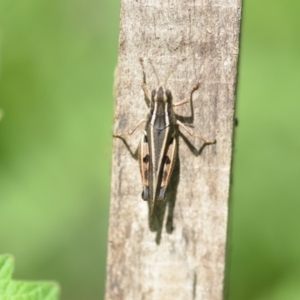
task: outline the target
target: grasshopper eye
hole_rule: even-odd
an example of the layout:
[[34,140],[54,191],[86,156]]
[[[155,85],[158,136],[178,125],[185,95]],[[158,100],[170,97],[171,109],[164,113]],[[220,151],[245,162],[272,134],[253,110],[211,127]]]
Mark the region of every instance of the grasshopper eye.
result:
[[166,93],[167,99],[168,101],[172,99],[172,95],[171,91],[167,89],[165,93]]
[[153,98],[154,100],[154,98],[156,94],[156,90],[154,88],[151,93],[152,100]]

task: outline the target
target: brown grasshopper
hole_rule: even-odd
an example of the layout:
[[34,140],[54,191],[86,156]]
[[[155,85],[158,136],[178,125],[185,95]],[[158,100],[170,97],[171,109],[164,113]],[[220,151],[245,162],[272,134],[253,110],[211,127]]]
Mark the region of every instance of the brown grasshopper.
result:
[[[148,87],[146,83],[146,76],[144,68],[143,59],[139,58],[143,73],[143,79],[142,86],[148,106],[150,107],[150,111],[145,119],[143,119],[131,130],[125,133],[118,134],[114,134],[114,137],[122,138],[133,134],[134,132],[141,124],[146,123],[139,149],[139,163],[142,182],[142,199],[150,201],[150,209],[152,214],[157,200],[166,200],[166,192],[176,160],[177,152],[178,126],[182,128],[190,135],[203,141],[204,144],[212,144],[216,142],[215,140],[211,141],[196,135],[181,122],[177,119],[173,108],[189,103],[194,92],[199,88],[200,84],[198,83],[190,90],[187,98],[180,102],[176,103],[172,103],[173,99],[171,91],[160,85],[158,89],[153,89],[150,96]],[[154,68],[155,76],[158,78]]]

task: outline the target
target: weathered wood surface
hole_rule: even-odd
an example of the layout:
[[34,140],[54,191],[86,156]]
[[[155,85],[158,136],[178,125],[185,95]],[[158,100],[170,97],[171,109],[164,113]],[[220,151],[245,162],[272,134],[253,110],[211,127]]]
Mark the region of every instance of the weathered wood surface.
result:
[[[201,142],[183,133],[179,138],[179,158],[166,202],[161,204],[150,218],[148,206],[141,198],[141,181],[137,162],[120,139],[114,139],[107,267],[106,299],[151,299],[155,300],[184,299],[222,300],[223,296],[228,208],[232,151],[237,67],[239,48],[239,37],[242,0],[122,0],[115,113],[115,132],[123,132],[131,128],[148,113],[141,87],[142,73],[138,58],[144,57],[148,84],[150,88],[157,88],[157,81],[148,59],[151,59],[162,83],[169,73],[174,70],[168,81],[167,87],[173,92],[174,102],[184,99],[193,84],[200,80],[202,86],[193,95],[193,117],[189,105],[177,107],[176,111],[184,122],[192,123],[194,132],[208,139],[216,139],[218,143],[204,147],[199,156],[194,148],[201,149]],[[141,137],[142,125],[139,131],[126,139],[131,150],[135,152]]]

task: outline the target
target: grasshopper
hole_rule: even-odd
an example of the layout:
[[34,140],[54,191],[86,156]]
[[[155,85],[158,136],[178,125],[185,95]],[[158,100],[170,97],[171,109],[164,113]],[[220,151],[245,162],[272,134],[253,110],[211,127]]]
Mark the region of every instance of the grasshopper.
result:
[[[177,155],[178,131],[178,127],[183,128],[187,133],[195,138],[200,139],[205,144],[215,144],[215,140],[208,140],[196,135],[181,122],[177,119],[173,108],[183,105],[190,102],[193,94],[199,87],[199,83],[192,87],[187,97],[182,101],[177,103],[173,103],[173,97],[170,90],[161,85],[157,89],[153,89],[150,95],[146,80],[146,75],[142,58],[139,58],[143,73],[143,81],[141,85],[144,93],[147,104],[150,110],[146,118],[142,119],[133,129],[125,133],[117,134],[113,136],[122,139],[126,136],[132,135],[141,124],[146,123],[140,144],[138,157],[142,182],[142,199],[150,202],[150,210],[152,215],[156,201],[162,200],[166,200],[166,193],[167,189],[175,163]],[[156,76],[159,79],[153,66],[152,66]]]

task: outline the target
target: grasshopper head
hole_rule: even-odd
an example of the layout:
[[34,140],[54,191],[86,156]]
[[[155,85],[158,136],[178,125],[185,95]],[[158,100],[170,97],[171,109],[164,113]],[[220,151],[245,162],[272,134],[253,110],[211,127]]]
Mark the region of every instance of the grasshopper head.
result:
[[152,94],[151,97],[153,102],[167,103],[171,103],[172,101],[172,94],[170,90],[166,89],[162,86],[161,86],[156,90],[152,90]]

